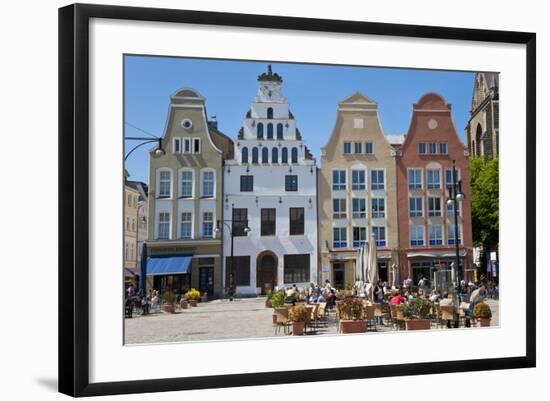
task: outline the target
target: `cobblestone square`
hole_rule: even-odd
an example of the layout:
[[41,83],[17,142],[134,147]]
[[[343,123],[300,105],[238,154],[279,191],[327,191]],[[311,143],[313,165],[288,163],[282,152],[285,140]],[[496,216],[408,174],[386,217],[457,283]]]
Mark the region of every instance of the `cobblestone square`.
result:
[[[227,300],[216,300],[203,303],[185,310],[178,309],[175,314],[160,312],[148,315],[125,319],[125,344],[136,344],[217,340],[277,337],[285,336],[282,329],[277,334],[272,324],[273,308],[265,308],[265,297],[237,299],[231,302]],[[338,335],[335,311],[331,310],[328,315],[326,325],[318,325],[311,331],[306,335]],[[485,301],[490,305],[493,315],[491,326],[499,326],[499,302],[489,299]],[[368,330],[373,334],[395,330],[389,325],[376,325],[376,332]]]

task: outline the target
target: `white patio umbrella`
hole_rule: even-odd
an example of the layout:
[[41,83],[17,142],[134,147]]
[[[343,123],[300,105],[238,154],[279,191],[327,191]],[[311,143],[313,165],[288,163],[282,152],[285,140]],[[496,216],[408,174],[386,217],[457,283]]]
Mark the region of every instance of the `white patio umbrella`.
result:
[[362,275],[362,257],[363,249],[362,247],[357,250],[356,263],[355,262],[354,278],[356,282],[361,281],[363,280]]
[[363,251],[362,256],[362,265],[361,276],[362,274],[361,280],[365,282],[368,278],[368,273],[369,253],[369,249],[367,243],[364,243],[361,247]]
[[368,280],[373,286],[377,284],[379,280],[377,260],[376,237],[372,234],[369,242],[368,272]]

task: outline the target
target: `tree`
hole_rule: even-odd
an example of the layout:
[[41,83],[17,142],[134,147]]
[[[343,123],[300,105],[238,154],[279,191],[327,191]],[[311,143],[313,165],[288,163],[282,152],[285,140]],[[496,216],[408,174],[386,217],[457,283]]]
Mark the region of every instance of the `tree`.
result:
[[486,252],[497,249],[499,241],[499,163],[498,158],[490,159],[482,157],[470,158],[470,176],[472,219],[472,226],[473,240],[474,244],[482,248],[481,258],[482,262],[481,266],[486,266],[485,256]]

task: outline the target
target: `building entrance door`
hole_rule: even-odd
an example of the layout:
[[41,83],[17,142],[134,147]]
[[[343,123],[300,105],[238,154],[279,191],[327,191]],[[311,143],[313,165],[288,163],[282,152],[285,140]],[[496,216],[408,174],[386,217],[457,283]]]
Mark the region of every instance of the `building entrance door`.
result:
[[200,267],[199,272],[199,290],[202,296],[206,292],[209,297],[214,295],[214,267]]
[[342,289],[345,288],[345,267],[343,263],[334,263],[333,266],[333,284],[334,288],[338,289]]
[[275,260],[273,256],[269,254],[263,256],[260,262],[260,267],[259,272],[260,274],[259,281],[261,289],[261,294],[264,295],[270,290],[273,289],[276,283],[276,265]]

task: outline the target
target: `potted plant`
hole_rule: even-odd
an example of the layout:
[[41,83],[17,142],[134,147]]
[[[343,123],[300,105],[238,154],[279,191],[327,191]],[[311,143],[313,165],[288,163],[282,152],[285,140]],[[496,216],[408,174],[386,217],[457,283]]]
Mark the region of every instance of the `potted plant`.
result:
[[183,296],[180,301],[180,307],[183,309],[188,309],[189,304],[188,300],[186,296]]
[[492,315],[491,309],[488,304],[482,302],[474,305],[474,317],[480,327],[489,327]]
[[267,308],[271,308],[272,306],[271,300],[275,292],[274,290],[269,290],[266,295],[265,307]]
[[430,312],[431,308],[431,302],[425,298],[419,297],[420,298],[415,298],[406,304],[403,305],[402,310],[403,315],[405,319],[406,330],[417,330],[430,329],[431,325],[431,321],[429,317]]
[[171,291],[167,291],[162,294],[162,298],[164,302],[164,311],[168,313],[175,313],[175,306],[174,304],[176,300],[176,295]]
[[363,319],[364,313],[364,308],[362,300],[357,298],[347,298],[341,302],[339,311],[340,315],[340,325],[342,334],[355,333],[363,333],[367,331],[367,321]]
[[288,316],[290,321],[292,321],[292,335],[303,335],[305,326],[305,322],[307,321],[308,313],[308,309],[303,305],[297,305],[290,308]]
[[189,304],[193,307],[196,307],[198,299],[200,299],[201,295],[199,291],[193,288],[191,288],[186,294],[187,299],[189,300]]
[[[285,301],[286,295],[284,291],[282,290],[278,290],[280,291],[274,291],[271,293],[270,304],[273,308],[277,308],[283,306]],[[277,324],[277,314],[272,314],[273,324]]]

